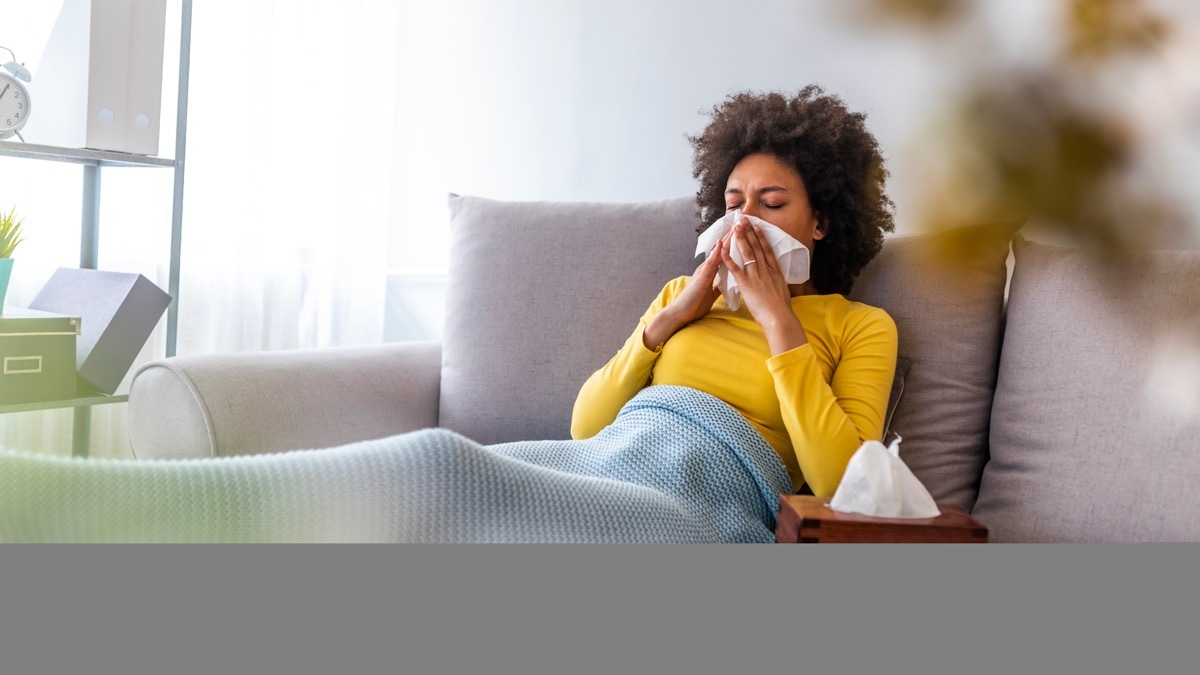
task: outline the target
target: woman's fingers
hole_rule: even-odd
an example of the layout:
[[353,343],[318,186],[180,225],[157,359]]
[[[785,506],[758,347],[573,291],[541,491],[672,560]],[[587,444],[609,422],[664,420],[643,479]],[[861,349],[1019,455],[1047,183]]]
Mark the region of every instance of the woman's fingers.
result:
[[713,279],[717,273],[721,262],[721,250],[727,247],[727,243],[723,240],[718,240],[713,249],[705,259],[701,266],[700,271],[703,275],[709,279]]
[[743,269],[736,264],[732,257],[729,247],[722,247],[720,251],[721,262],[725,267],[740,283],[744,273]]
[[763,246],[757,229],[752,226],[747,219],[743,218],[735,226],[734,231],[736,244],[744,262],[741,268],[742,272],[750,272],[754,265],[763,263]]
[[717,242],[713,249],[705,259],[697,268],[688,287],[674,302],[679,304],[691,321],[702,316],[711,308],[720,293],[715,284],[716,276],[722,261],[722,254],[727,248],[727,241],[723,239]]
[[769,269],[779,269],[778,262],[772,249],[768,244],[766,238],[759,227],[755,225],[751,225],[748,229],[752,229],[755,234],[755,241],[757,245],[757,251],[756,256],[758,263],[763,265]]
[[701,278],[711,285],[714,281],[721,265],[724,261],[723,259],[728,250],[733,234],[732,230],[719,240],[718,240],[713,249],[706,257],[697,270],[695,277],[699,279]]
[[717,256],[718,264],[723,260],[724,254],[728,253],[730,249],[735,243],[734,236],[735,232],[732,228],[725,236],[720,239],[718,243],[721,248],[721,250]]

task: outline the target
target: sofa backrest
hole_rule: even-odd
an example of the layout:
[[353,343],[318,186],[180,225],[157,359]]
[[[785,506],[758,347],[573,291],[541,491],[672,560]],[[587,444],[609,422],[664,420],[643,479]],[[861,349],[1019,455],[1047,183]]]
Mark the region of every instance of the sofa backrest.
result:
[[621,347],[643,312],[670,279],[692,273],[698,213],[693,197],[633,204],[541,202],[503,202],[476,197],[451,195],[449,201],[452,240],[443,346],[443,363],[439,424],[483,443],[569,438],[571,410],[582,383]]

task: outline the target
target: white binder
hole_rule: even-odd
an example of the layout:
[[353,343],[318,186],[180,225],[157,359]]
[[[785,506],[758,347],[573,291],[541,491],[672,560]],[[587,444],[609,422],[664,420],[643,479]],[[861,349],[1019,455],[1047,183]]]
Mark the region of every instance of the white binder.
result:
[[23,131],[27,142],[68,147],[81,147],[149,155],[157,155],[160,123],[166,0],[65,0],[29,87],[32,101],[30,120]]
[[147,155],[158,155],[162,93],[164,40],[166,17],[166,0],[133,0],[130,17],[128,72],[126,85],[124,145],[126,152]]

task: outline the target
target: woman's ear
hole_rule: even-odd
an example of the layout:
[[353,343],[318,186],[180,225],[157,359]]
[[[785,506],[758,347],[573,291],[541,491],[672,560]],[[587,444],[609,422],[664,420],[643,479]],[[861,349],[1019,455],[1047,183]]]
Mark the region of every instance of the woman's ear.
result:
[[820,215],[816,215],[817,224],[813,232],[813,240],[821,240],[827,235],[827,226],[825,220]]

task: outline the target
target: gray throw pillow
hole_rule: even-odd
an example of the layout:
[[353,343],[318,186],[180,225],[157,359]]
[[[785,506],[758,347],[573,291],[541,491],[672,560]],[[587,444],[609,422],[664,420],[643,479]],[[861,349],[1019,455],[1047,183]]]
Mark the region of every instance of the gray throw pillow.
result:
[[1200,338],[1200,251],[1155,252],[1107,259],[1079,250],[1018,241],[1014,244],[1015,264],[1010,290],[1006,328],[991,421],[991,458],[986,467],[973,515],[989,526],[991,540],[1003,542],[1200,540]]
[[854,286],[850,298],[886,310],[898,325],[898,356],[911,362],[903,381],[904,391],[891,418],[890,430],[902,436],[901,457],[936,500],[970,509],[976,499],[979,479],[988,455],[987,434],[1002,331],[1004,295],[1010,239],[1023,220],[954,229],[943,233],[892,236],[886,239],[882,251],[863,271]]
[[904,391],[907,374],[911,366],[911,362],[908,358],[898,357],[897,362],[884,420],[884,428],[883,439],[888,439],[891,435],[891,423]]
[[670,279],[693,272],[698,261],[693,262],[698,216],[694,198],[686,197],[643,203],[505,202],[451,194],[449,202],[452,241],[446,309],[439,424],[483,443],[568,438],[573,404],[583,381],[617,352],[634,328],[637,320]]

